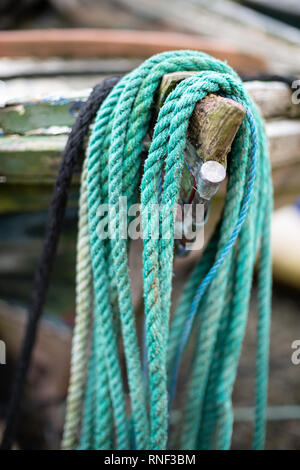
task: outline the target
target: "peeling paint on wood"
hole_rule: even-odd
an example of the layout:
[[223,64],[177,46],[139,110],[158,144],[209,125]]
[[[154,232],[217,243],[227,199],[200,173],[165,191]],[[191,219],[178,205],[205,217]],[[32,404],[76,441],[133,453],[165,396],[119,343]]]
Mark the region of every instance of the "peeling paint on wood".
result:
[[[0,206],[0,212],[12,212],[43,209],[48,207],[53,184],[56,179],[61,156],[65,146],[69,132],[74,121],[79,108],[89,95],[90,90],[83,91],[48,95],[32,101],[24,100],[11,100],[9,104],[0,110],[0,187],[1,191]],[[283,182],[280,176],[294,166],[300,164],[300,119],[295,119],[300,113],[300,105],[291,105],[291,92],[285,84],[279,83],[247,82],[245,86],[260,108],[263,115],[267,117],[266,127],[273,170],[276,198],[280,187],[280,196],[284,197],[285,192],[296,197],[295,184],[290,187],[291,173]],[[76,185],[79,181],[79,167],[72,182]],[[190,188],[190,173],[186,178]]]
[[[67,135],[61,135],[57,136],[6,136],[0,138],[0,176],[5,177],[5,183],[42,183],[47,184],[55,182],[57,175],[62,153],[65,147],[67,140]],[[74,176],[74,182],[78,182],[79,167]]]
[[[31,136],[8,136],[0,137],[0,176],[6,177],[8,182],[15,181],[21,182],[26,180],[37,180],[40,182],[54,181],[56,177],[61,155],[64,149],[67,139],[67,135],[59,135],[43,136],[39,135]],[[273,167],[284,166],[291,163],[300,162],[300,120],[281,119],[266,122],[266,129],[269,142],[271,161]]]
[[[53,127],[57,128],[72,127],[79,109],[86,100],[91,90],[87,90],[63,92],[50,95],[45,95],[35,99],[11,99],[7,101],[5,107],[0,108],[0,127],[5,135],[12,134],[27,134],[40,129],[45,135],[50,134],[49,128]],[[300,105],[292,104],[292,93],[287,84],[277,82],[246,82],[245,87],[259,107],[263,117],[267,118],[278,117],[300,117]]]
[[26,99],[22,102],[16,103],[10,102],[2,109],[0,109],[0,126],[3,130],[4,134],[24,134],[36,129],[62,126],[72,127],[79,110],[82,105],[86,100],[89,95],[91,90],[86,90],[79,93],[71,93],[63,96],[57,95],[42,97],[33,101],[26,101]]

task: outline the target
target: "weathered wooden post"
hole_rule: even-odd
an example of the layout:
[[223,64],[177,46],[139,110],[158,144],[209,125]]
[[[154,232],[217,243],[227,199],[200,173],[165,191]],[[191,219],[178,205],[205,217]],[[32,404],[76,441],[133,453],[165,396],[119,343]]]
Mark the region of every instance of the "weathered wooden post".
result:
[[[226,167],[227,154],[229,153],[234,138],[245,116],[246,112],[242,105],[231,99],[222,97],[214,94],[209,94],[207,97],[197,103],[190,120],[188,132],[188,138],[195,147],[196,151],[200,158],[204,161],[214,160]],[[165,75],[162,80],[159,92],[158,105],[160,107],[170,93],[180,81],[194,74],[194,72],[176,72]]]
[[[190,120],[188,131],[188,146],[192,145],[192,153],[188,152],[186,157],[189,166],[196,178],[204,179],[207,184],[220,184],[225,177],[225,173],[219,167],[221,164],[226,171],[227,163],[227,156],[230,151],[233,140],[245,116],[246,112],[242,105],[231,99],[225,98],[214,94],[210,94],[206,97],[197,103]],[[162,106],[163,103],[169,94],[181,80],[193,75],[193,72],[177,72],[164,75],[162,80],[158,97],[158,107]],[[215,162],[215,165],[207,165],[205,175],[201,175],[200,167],[207,162]],[[183,190],[187,191],[186,183],[187,182],[183,181]]]
[[[204,217],[210,200],[217,191],[221,183],[226,178],[227,156],[230,151],[233,140],[245,116],[246,112],[242,105],[233,100],[213,94],[210,94],[197,103],[190,119],[187,137],[187,149],[185,153],[185,164],[183,171],[179,203],[184,204],[188,202],[195,206],[199,203],[203,205],[203,217]],[[157,113],[168,96],[180,81],[191,76],[194,72],[177,72],[164,75],[158,94]],[[186,222],[185,229],[188,234],[194,233],[192,228],[193,220]],[[178,244],[179,248],[186,248],[186,240],[184,237]],[[182,214],[177,217],[179,225],[183,223]],[[196,207],[189,212],[195,219]]]

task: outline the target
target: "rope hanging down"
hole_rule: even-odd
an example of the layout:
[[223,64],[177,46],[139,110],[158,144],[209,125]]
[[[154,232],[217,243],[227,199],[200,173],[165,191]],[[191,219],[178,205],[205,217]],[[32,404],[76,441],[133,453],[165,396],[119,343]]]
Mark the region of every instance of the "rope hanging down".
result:
[[36,272],[33,286],[32,299],[24,338],[13,384],[10,402],[8,408],[6,425],[1,445],[1,449],[10,449],[16,432],[18,414],[24,386],[31,359],[33,349],[35,342],[39,320],[43,310],[47,294],[51,272],[54,261],[65,212],[72,175],[84,148],[84,143],[86,135],[99,107],[119,79],[112,77],[105,80],[95,87],[86,103],[82,106],[71,132],[62,158],[56,183],[54,189],[49,211],[43,249]]
[[[264,443],[267,390],[271,281],[270,232],[270,217],[272,210],[272,189],[270,169],[263,124],[256,108],[243,86],[241,79],[229,66],[205,54],[191,51],[174,51],[154,56],[124,78],[115,86],[98,111],[82,174],[77,269],[77,318],[73,342],[73,354],[63,448],[100,449],[163,449],[168,448],[195,449],[216,447],[222,449],[230,448],[233,418],[231,397],[247,319],[254,264],[259,249],[257,348],[256,414],[253,448],[262,448]],[[231,153],[226,199],[222,217],[198,264],[188,279],[178,306],[170,323],[174,241],[174,216],[179,193],[189,119],[197,102],[211,92],[229,97],[244,104],[247,114],[234,141]],[[138,201],[140,193],[143,233],[143,272],[147,361],[146,373],[142,371],[131,295],[128,262],[129,241],[120,237],[105,240],[98,236],[97,227],[107,222],[112,236],[115,227],[119,227],[122,209],[118,203],[120,196],[127,196],[128,206]],[[158,115],[149,152],[146,158],[139,192],[139,174],[144,141],[149,128],[156,94],[163,74],[176,71],[195,71],[194,75],[184,80],[169,94]],[[180,421],[175,430],[171,423],[177,374],[192,332],[193,362],[185,373],[186,387]],[[160,202],[163,209],[157,220],[159,237],[152,237],[148,215]],[[129,413],[118,350],[121,343],[124,349],[130,404]],[[116,209],[104,215],[99,212],[99,205],[110,203]],[[80,443],[77,443],[77,428],[80,421]],[[160,196],[159,186],[163,176],[163,188]],[[169,238],[163,237],[167,230],[172,234]]]

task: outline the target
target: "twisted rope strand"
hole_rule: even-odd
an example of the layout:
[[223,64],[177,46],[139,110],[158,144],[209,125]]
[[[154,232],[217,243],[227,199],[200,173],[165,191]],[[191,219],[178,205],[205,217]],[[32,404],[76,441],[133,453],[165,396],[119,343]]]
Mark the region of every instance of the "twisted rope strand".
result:
[[[84,448],[134,448],[165,449],[171,441],[169,434],[169,418],[175,393],[181,359],[193,329],[194,333],[194,361],[186,374],[188,382],[180,439],[183,448],[210,448],[215,441],[217,448],[230,448],[233,420],[231,398],[247,317],[255,255],[261,243],[261,276],[270,276],[268,228],[272,194],[270,173],[263,126],[258,113],[238,76],[229,66],[204,54],[192,51],[175,51],[156,55],[121,80],[99,109],[88,149],[87,187],[82,186],[88,205],[89,241],[93,267],[88,262],[85,268],[91,268],[94,294],[94,311],[92,343],[90,350],[88,382],[83,410],[80,445]],[[212,92],[229,97],[243,104],[247,115],[233,143],[226,200],[222,217],[201,259],[188,280],[172,322],[169,328],[171,302],[174,248],[174,225],[184,159],[188,123],[196,103]],[[147,358],[143,378],[131,293],[128,260],[129,242],[113,232],[120,229],[123,213],[119,198],[125,196],[129,205],[137,202],[139,175],[144,142],[148,132],[157,91],[163,74],[181,70],[195,71],[194,75],[182,81],[168,96],[160,110],[144,166],[140,189],[143,238],[143,268],[146,348]],[[270,282],[265,287],[259,281],[259,301],[256,418],[254,447],[260,448],[264,439],[268,342],[270,310]],[[130,399],[130,415],[127,414],[127,401],[119,352],[120,344],[126,360],[126,378],[128,382]],[[103,240],[97,232],[99,224],[107,223],[111,240]],[[110,203],[108,214],[99,213],[99,205]],[[84,294],[91,297],[93,292],[85,285]],[[150,214],[158,214],[154,222]],[[121,324],[121,337],[117,331]],[[92,381],[94,371],[97,379]]]
[[20,403],[36,337],[39,320],[41,316],[47,295],[51,272],[54,261],[67,203],[69,189],[74,168],[83,150],[85,137],[98,108],[119,78],[110,78],[105,80],[94,89],[86,103],[82,106],[68,139],[62,158],[50,205],[42,253],[36,271],[33,284],[31,305],[29,309],[25,335],[23,340],[19,359],[12,388],[10,402],[8,408],[6,426],[3,434],[1,446],[2,449],[10,449],[16,430]]

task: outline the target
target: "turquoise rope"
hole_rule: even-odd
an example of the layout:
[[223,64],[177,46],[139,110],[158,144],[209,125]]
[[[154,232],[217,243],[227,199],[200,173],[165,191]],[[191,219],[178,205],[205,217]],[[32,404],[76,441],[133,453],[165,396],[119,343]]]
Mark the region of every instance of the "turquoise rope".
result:
[[[174,51],[155,55],[120,81],[99,109],[90,139],[87,155],[87,182],[88,218],[94,299],[93,330],[88,377],[81,429],[81,448],[164,449],[170,444],[169,421],[181,360],[191,333],[195,331],[194,359],[189,371],[180,440],[183,448],[230,448],[233,419],[231,398],[247,317],[256,251],[261,247],[259,275],[259,303],[256,402],[256,427],[253,447],[262,448],[264,439],[271,281],[269,231],[272,195],[270,171],[262,122],[256,109],[237,74],[227,65],[205,54],[193,51]],[[234,142],[231,154],[228,189],[222,218],[195,269],[188,280],[173,319],[170,323],[174,243],[174,218],[179,194],[188,122],[196,103],[210,93],[216,93],[230,97],[244,105],[247,115]],[[140,189],[143,235],[143,270],[147,364],[143,375],[132,303],[128,261],[129,240],[114,237],[114,227],[120,227],[121,208],[118,203],[120,196],[126,196],[129,205],[138,202],[141,155],[161,79],[167,73],[183,70],[194,71],[194,75],[180,82],[167,98],[160,110],[154,130],[151,145],[145,161]],[[159,239],[152,237],[149,215],[156,210],[159,203],[160,209],[157,220]],[[127,366],[125,371],[129,392],[127,397],[119,352],[121,341]],[[98,237],[99,224],[106,224],[112,237],[108,241]],[[111,203],[116,210],[105,214],[99,213],[99,205]]]
[[[249,174],[248,182],[242,203],[240,213],[236,223],[234,223],[234,218],[229,205],[227,205],[225,211],[231,211],[229,219],[224,213],[223,224],[221,232],[223,239],[227,240],[224,246],[219,253],[217,259],[196,291],[191,307],[187,322],[180,341],[179,345],[171,382],[171,399],[173,398],[176,381],[177,372],[182,354],[189,335],[191,331],[194,318],[197,312],[199,303],[213,277],[213,284],[211,288],[214,292],[218,292],[218,296],[213,295],[212,302],[207,301],[208,305],[202,318],[202,327],[200,331],[199,345],[200,349],[196,353],[196,357],[199,364],[198,387],[197,389],[197,383],[192,382],[190,396],[187,402],[187,406],[190,411],[186,420],[186,424],[184,428],[184,441],[183,446],[189,448],[194,446],[191,441],[190,429],[195,440],[198,423],[197,416],[192,411],[195,401],[197,402],[197,408],[201,414],[210,364],[212,360],[213,351],[213,347],[217,333],[217,329],[224,304],[226,283],[223,281],[229,279],[228,275],[230,267],[229,261],[226,257],[234,243],[239,233],[246,215],[254,180],[256,145],[255,134],[252,156],[252,170]],[[216,274],[223,262],[224,263],[219,278]],[[226,227],[226,221],[232,224]],[[196,398],[192,398],[196,392]]]

